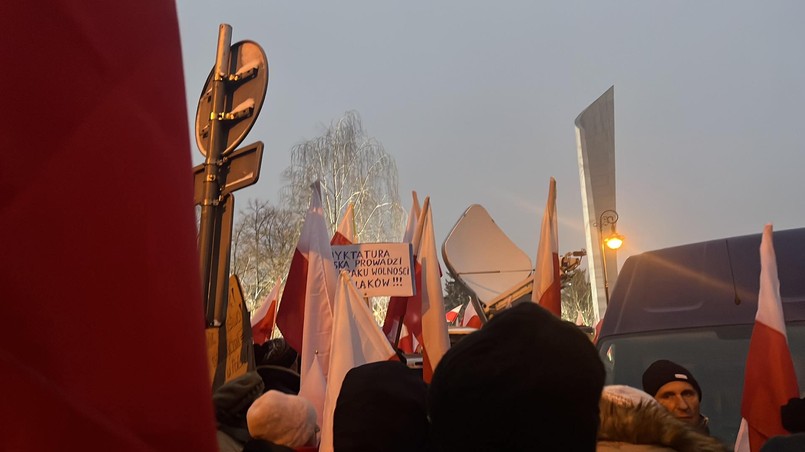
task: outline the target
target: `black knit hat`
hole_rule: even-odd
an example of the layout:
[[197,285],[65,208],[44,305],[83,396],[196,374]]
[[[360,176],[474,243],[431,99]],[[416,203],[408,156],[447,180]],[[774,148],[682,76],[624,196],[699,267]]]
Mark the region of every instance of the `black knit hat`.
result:
[[218,429],[240,442],[244,443],[250,438],[246,420],[247,411],[254,401],[263,393],[264,383],[260,376],[255,372],[248,372],[225,383],[215,390],[212,397]]
[[698,383],[691,373],[685,368],[678,364],[668,360],[657,360],[646,369],[642,376],[642,382],[643,390],[654,397],[663,385],[673,381],[679,381],[686,382],[693,386],[697,393],[699,400],[702,398],[702,392]]
[[429,430],[426,407],[427,387],[418,371],[410,368],[398,361],[383,361],[362,365],[351,369],[345,376],[336,404],[333,421],[333,447],[340,452],[370,452],[380,450],[388,452],[419,452],[429,450]]
[[605,378],[604,367],[591,341],[572,323],[563,321],[533,302],[523,302],[496,315],[481,329],[468,335],[448,350],[437,366],[429,390],[428,403],[433,438],[440,451],[472,451],[595,450],[599,415],[599,401]]

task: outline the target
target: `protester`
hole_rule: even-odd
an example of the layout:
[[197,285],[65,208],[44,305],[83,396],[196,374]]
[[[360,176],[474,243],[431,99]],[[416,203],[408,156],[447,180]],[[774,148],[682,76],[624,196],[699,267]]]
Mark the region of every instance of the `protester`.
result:
[[728,450],[716,439],[696,431],[672,415],[649,394],[633,387],[620,385],[604,386],[600,403],[600,412],[601,420],[598,432],[598,442],[596,450],[600,452],[611,452],[615,451],[646,452],[674,451],[681,452],[724,452]]
[[596,446],[596,433],[599,422],[599,401],[605,378],[604,368],[592,343],[574,324],[564,321],[532,302],[522,302],[497,314],[481,329],[465,337],[445,354],[436,369],[428,394],[428,405],[434,444],[439,451],[594,451]]
[[677,363],[667,360],[657,360],[646,369],[642,376],[642,382],[643,390],[651,395],[676,418],[690,425],[702,433],[709,434],[709,419],[700,413],[700,406],[702,395],[701,388],[691,372]]
[[[249,432],[252,438],[292,449],[317,445],[317,434],[319,430],[316,424],[316,414],[315,409],[309,401],[299,396],[274,390],[269,390],[255,401],[248,410],[246,417]],[[250,444],[248,448],[253,449],[254,445]]]
[[256,368],[256,372],[262,377],[264,384],[264,392],[271,390],[277,390],[287,394],[298,394],[300,389],[300,375],[295,371],[291,369],[279,366],[271,365],[263,365]]
[[272,365],[284,367],[298,371],[297,359],[298,355],[296,351],[288,344],[284,338],[274,338],[261,345],[256,343],[254,346],[255,362],[256,366],[267,365]]
[[339,452],[371,452],[375,451],[396,452],[417,452],[430,450],[429,439],[429,426],[427,416],[427,386],[422,379],[421,372],[410,368],[398,361],[382,361],[362,365],[351,369],[345,376],[335,407],[333,426],[333,441],[334,449]]
[[247,413],[253,403],[263,393],[264,385],[262,378],[255,372],[248,372],[221,385],[213,394],[213,402],[217,424],[217,438],[220,452],[240,452],[251,437],[248,430],[247,421]]
[[792,398],[786,404],[781,407],[781,420],[784,428],[790,432],[790,435],[779,435],[769,438],[763,445],[760,452],[784,452],[805,451],[805,398]]

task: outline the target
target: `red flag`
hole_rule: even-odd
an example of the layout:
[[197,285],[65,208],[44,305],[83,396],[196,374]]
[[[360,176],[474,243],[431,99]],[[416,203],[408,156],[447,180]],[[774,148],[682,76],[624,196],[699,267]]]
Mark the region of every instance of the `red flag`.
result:
[[560,271],[558,253],[558,233],[556,209],[556,182],[552,176],[549,185],[549,194],[542,221],[540,238],[536,261],[536,265],[534,287],[532,291],[532,300],[561,318],[561,296]]
[[357,242],[356,241],[354,223],[354,208],[352,203],[349,203],[346,211],[335,233],[330,241],[331,245],[349,245]]
[[421,289],[418,294],[421,301],[421,333],[417,337],[422,346],[423,364],[423,379],[429,383],[432,377],[433,372],[444,354],[449,349],[450,344],[447,326],[444,320],[445,316],[440,267],[438,257],[432,215],[432,210],[430,206],[429,197],[426,197],[423,207],[421,239],[414,238],[415,242],[419,241],[419,250],[417,254],[417,260],[421,269]]
[[73,450],[85,448],[120,451],[217,451],[205,342],[191,176],[192,167],[178,22],[175,1],[122,1],[105,8],[96,3],[59,0],[51,2],[5,2],[0,20],[5,37],[27,37],[3,49],[4,62],[21,65],[35,54],[40,70],[2,72],[4,104],[11,111],[0,126],[2,162],[0,166],[0,236],[2,240],[0,313],[6,321],[0,332],[0,373],[4,388],[0,416],[3,421],[0,450]]
[[395,352],[375,321],[372,313],[366,304],[346,271],[341,270],[336,290],[334,319],[328,379],[324,407],[324,417],[321,430],[320,452],[328,452],[333,450],[333,415],[343,380],[349,370],[357,366],[373,362],[388,360],[395,356]]
[[277,280],[273,289],[264,299],[260,306],[255,312],[251,319],[252,334],[254,343],[262,345],[271,338],[275,325],[276,311],[280,285],[280,281]]
[[[399,330],[401,331],[399,343],[395,344],[404,352],[409,354],[414,352],[415,348],[412,342],[414,336],[411,334],[410,327],[414,324],[419,325],[419,310],[414,308],[409,316],[409,297],[391,297],[388,304],[386,315],[383,325],[383,332],[393,346]],[[409,214],[406,229],[402,241],[404,243],[413,243],[414,236],[419,226],[420,207],[416,192],[412,192],[413,201]],[[420,280],[419,267],[415,259],[415,266],[414,271],[415,275],[414,282],[418,285]],[[414,251],[416,251],[416,245],[413,245]],[[403,325],[399,324],[403,321]]]
[[[307,376],[314,377],[310,372],[316,358],[322,374],[327,379],[332,328],[332,307],[335,284],[335,272],[326,224],[324,218],[319,186],[318,182],[313,184],[310,204],[291,265],[277,315],[277,324],[289,345],[300,353],[300,395],[305,396],[301,388],[312,388],[306,384]],[[310,397],[305,397],[315,404],[320,419],[324,404],[318,404]]]
[[458,319],[460,310],[462,306],[463,305],[459,305],[447,312],[446,313],[446,319],[447,323],[453,323]]
[[462,325],[463,326],[475,328],[481,328],[482,324],[479,316],[472,301],[470,301],[467,306],[465,310]]
[[779,408],[793,398],[799,397],[799,390],[788,344],[779,286],[776,260],[773,244],[772,224],[764,227],[760,248],[761,273],[758,300],[758,308],[747,357],[741,410],[742,420],[735,446],[735,451],[745,451],[758,452],[765,441],[776,435],[784,435],[790,433],[783,428]]

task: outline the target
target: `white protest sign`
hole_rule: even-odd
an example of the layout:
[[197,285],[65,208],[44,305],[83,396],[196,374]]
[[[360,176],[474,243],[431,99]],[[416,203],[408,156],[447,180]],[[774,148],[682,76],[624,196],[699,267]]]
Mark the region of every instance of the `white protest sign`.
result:
[[357,288],[365,297],[374,296],[413,296],[415,291],[413,258],[412,247],[410,243],[363,243],[359,244],[332,246],[333,261],[337,271],[344,270],[348,271]]

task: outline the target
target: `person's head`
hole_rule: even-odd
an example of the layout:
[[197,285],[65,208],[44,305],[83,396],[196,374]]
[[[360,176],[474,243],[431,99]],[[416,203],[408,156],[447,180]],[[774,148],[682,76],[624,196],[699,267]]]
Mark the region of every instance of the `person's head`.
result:
[[276,338],[268,341],[261,345],[254,345],[255,362],[256,366],[267,365],[271,365],[284,367],[296,370],[296,363],[298,355],[296,351],[288,344],[284,338]]
[[421,377],[421,373],[397,361],[382,361],[362,365],[351,369],[345,376],[335,407],[333,423],[333,444],[336,450],[344,452],[367,452],[376,450],[408,452],[429,451],[429,428],[427,416],[427,386]]
[[604,367],[591,341],[572,323],[563,321],[533,302],[523,302],[496,315],[481,329],[468,335],[448,350],[437,366],[429,389],[428,402],[432,433],[436,445],[443,452],[493,450],[521,451],[542,450],[594,450],[599,419],[599,401],[605,378]]
[[798,433],[805,432],[805,398],[791,398],[786,404],[781,407],[781,418],[783,427],[792,433]]
[[263,393],[264,385],[263,381],[256,372],[248,372],[226,382],[213,392],[213,402],[218,430],[240,443],[248,441],[250,436],[247,427],[247,411],[256,399]]
[[697,425],[700,421],[701,388],[691,373],[685,368],[678,364],[668,360],[658,360],[651,364],[642,375],[642,382],[644,391],[650,394],[667,410],[678,419],[691,425]]
[[254,401],[247,413],[246,418],[249,432],[252,438],[269,441],[275,444],[293,448],[314,445],[317,439],[318,428],[316,424],[317,416],[315,409],[311,403],[302,397],[273,390],[269,390]]

